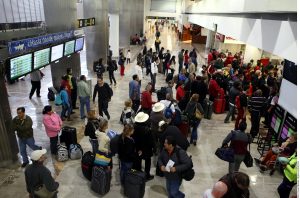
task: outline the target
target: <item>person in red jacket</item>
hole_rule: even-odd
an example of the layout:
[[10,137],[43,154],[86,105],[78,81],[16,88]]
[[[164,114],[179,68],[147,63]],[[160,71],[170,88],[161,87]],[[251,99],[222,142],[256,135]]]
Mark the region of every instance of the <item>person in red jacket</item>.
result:
[[148,114],[148,116],[151,112],[152,106],[155,102],[152,101],[152,96],[151,89],[152,91],[152,86],[153,85],[149,84],[145,87],[147,88],[142,92],[141,97],[141,108],[143,112]]
[[209,95],[209,99],[210,101],[214,101],[214,100],[218,95],[218,91],[220,88],[220,87],[217,82],[216,80],[216,76],[214,75],[213,75],[209,83],[209,87],[208,89]]
[[176,99],[178,102],[182,100],[184,98],[185,94],[184,85],[183,81],[181,81],[180,80],[179,85],[176,92]]

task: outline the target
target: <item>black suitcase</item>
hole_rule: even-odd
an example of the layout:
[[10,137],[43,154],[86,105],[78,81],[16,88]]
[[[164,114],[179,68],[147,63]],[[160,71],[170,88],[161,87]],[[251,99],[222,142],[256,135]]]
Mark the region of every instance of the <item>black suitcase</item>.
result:
[[124,194],[129,198],[143,198],[145,191],[146,174],[143,172],[132,169],[126,174],[125,179]]
[[168,73],[166,79],[166,83],[167,83],[172,80],[173,80],[173,73]]
[[81,166],[82,172],[86,179],[87,178],[90,182],[92,178],[92,173],[94,165],[95,155],[90,151],[89,151],[85,153],[84,154],[82,157],[81,162]]
[[76,128],[72,127],[70,127],[66,126],[62,128],[62,133],[60,137],[60,142],[64,142],[66,145],[69,151],[69,149],[71,144],[77,144],[77,137]]
[[111,178],[111,171],[106,168],[98,166],[94,166],[93,168],[91,184],[91,189],[95,192],[101,195],[104,195],[109,192],[110,188]]
[[213,111],[213,102],[207,99],[205,99],[204,102],[203,111],[204,109],[204,118],[207,119],[211,119]]

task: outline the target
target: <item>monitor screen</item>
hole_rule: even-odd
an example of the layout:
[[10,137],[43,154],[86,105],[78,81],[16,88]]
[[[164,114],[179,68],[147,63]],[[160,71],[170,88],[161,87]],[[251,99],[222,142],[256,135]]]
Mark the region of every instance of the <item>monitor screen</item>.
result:
[[44,49],[34,52],[34,69],[38,69],[44,66],[49,65],[50,61],[50,48],[45,48],[47,49]]
[[73,41],[69,41],[65,43],[64,50],[64,56],[70,55],[70,54],[74,53],[75,45],[75,40],[71,40]]
[[76,39],[75,50],[76,52],[79,51],[83,49],[84,41],[84,37],[83,37]]
[[55,61],[63,57],[63,48],[64,48],[63,44],[59,44],[61,45],[53,46],[51,49],[51,62]]
[[25,75],[28,73],[30,73],[32,70],[32,53],[31,53],[29,54],[28,54],[14,58],[10,59],[10,79],[13,80]]
[[283,123],[283,126],[282,131],[280,136],[282,140],[284,140],[288,138],[291,134],[297,133],[297,119],[289,113],[287,113],[285,119]]
[[274,133],[278,134],[280,128],[282,123],[283,123],[284,114],[285,112],[283,108],[282,108],[277,104],[276,103],[275,108],[271,121],[271,128],[276,132]]

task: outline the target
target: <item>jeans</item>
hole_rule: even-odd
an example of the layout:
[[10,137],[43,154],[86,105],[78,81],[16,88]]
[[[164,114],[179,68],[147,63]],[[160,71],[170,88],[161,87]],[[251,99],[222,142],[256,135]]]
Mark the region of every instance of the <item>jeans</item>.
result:
[[71,99],[72,109],[75,109],[76,108],[77,94],[77,89],[71,89]]
[[93,153],[94,153],[95,155],[98,150],[99,144],[97,139],[93,139],[89,138],[89,140],[91,144]]
[[38,150],[42,148],[40,147],[36,145],[35,146],[35,141],[33,137],[29,138],[21,139],[23,138],[18,138],[19,140],[19,145],[20,153],[22,157],[23,163],[27,163],[29,162],[26,149],[26,145],[27,145],[33,150]]
[[30,96],[31,98],[36,90],[37,97],[38,96],[40,96],[41,82],[42,81],[31,81],[32,87],[30,93],[29,97]]
[[132,108],[137,115],[137,111],[139,108],[140,104],[140,100],[132,100]]
[[154,74],[150,73],[151,77],[152,91],[155,91],[156,78],[156,74]]
[[294,185],[296,185],[296,183],[292,182],[291,182],[284,176],[282,183],[278,186],[277,190],[280,196],[280,198],[289,198],[290,193]]
[[239,170],[240,166],[241,163],[243,162],[245,155],[234,155],[234,161],[233,163],[229,163],[229,173],[232,173]]
[[250,134],[252,135],[252,139],[253,138],[257,135],[259,131],[260,119],[261,118],[260,113],[259,111],[253,111],[252,109],[251,116],[251,125]]
[[82,120],[85,116],[84,107],[86,105],[87,112],[91,111],[90,110],[90,97],[88,96],[84,97],[80,97],[79,95],[80,105],[80,116]]
[[193,126],[192,127],[192,131],[190,141],[192,144],[195,140],[196,142],[198,138],[198,135],[197,130],[200,123],[200,121],[195,121]]
[[231,115],[232,117],[232,121],[234,119],[235,107],[235,105],[231,104],[229,104],[229,112],[228,110],[227,115],[224,121],[224,122],[228,122],[230,118]]
[[120,174],[121,184],[124,185],[125,181],[125,177],[128,171],[132,168],[133,164],[132,162],[127,162],[121,161],[121,165]]
[[50,137],[50,146],[51,154],[52,154],[56,155],[57,153],[57,148],[58,136],[54,136],[56,137]]
[[109,71],[109,75],[110,83],[111,85],[113,81],[115,85],[116,83],[116,81],[114,75],[114,71]]
[[183,61],[179,61],[179,66],[178,75],[180,73],[183,67]]
[[185,196],[185,194],[180,191],[179,190],[180,186],[182,181],[180,180],[171,180],[167,179],[166,182],[166,186],[168,194],[168,198],[184,198]]
[[[62,105],[62,109],[61,116],[62,120],[65,116],[68,117],[69,118],[72,111],[72,109],[71,105],[63,104]],[[67,112],[67,116],[66,115]]]
[[108,110],[108,101],[98,100],[99,115],[103,117],[103,112],[104,112],[108,119],[109,121],[110,117]]

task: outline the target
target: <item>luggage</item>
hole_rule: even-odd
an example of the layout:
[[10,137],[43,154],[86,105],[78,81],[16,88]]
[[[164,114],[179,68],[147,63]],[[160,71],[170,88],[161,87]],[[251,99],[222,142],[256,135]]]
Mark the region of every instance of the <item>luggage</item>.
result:
[[76,128],[66,126],[62,128],[62,133],[60,137],[60,142],[64,142],[69,150],[71,144],[77,144],[77,137]]
[[143,198],[145,191],[146,174],[144,172],[133,170],[135,169],[131,169],[127,174],[125,177],[124,192],[125,196],[126,196],[129,198]]
[[213,111],[213,102],[209,101],[211,100],[206,99],[205,98],[203,107],[204,113],[204,118],[207,119],[211,119]]
[[224,99],[225,97],[224,89],[222,88],[221,87],[218,91],[218,95],[217,98],[220,99]]
[[91,184],[91,189],[95,192],[101,195],[104,195],[109,192],[110,188],[111,178],[111,171],[106,168],[101,167],[97,166],[94,166],[93,168]]
[[113,156],[118,153],[118,150],[119,140],[121,136],[122,135],[118,134],[112,138],[110,142],[110,146],[111,156]]
[[94,165],[94,161],[95,157],[93,153],[90,151],[89,151],[85,153],[84,154],[82,157],[81,162],[81,166],[82,172],[85,178],[87,178],[90,182],[92,178],[92,172]]
[[118,133],[110,129],[109,131],[108,129],[107,135],[110,139],[114,138],[117,134],[118,136]]
[[83,151],[80,144],[70,144],[69,153],[69,155],[70,159],[74,160],[82,158],[83,152]]
[[54,101],[55,99],[55,94],[53,90],[55,88],[52,87],[50,88],[48,88],[48,95],[47,96],[49,101]]
[[224,113],[226,104],[226,100],[224,99],[215,99],[214,102],[214,112],[217,114]]
[[168,73],[166,79],[166,81],[167,83],[173,79],[173,73]]
[[163,65],[162,67],[162,63],[161,61],[158,65],[158,73],[164,74],[163,73],[163,68],[162,70]]
[[57,147],[57,160],[61,162],[66,161],[69,159],[68,152],[68,151],[67,147],[63,144],[61,144],[59,143]]
[[188,122],[183,122],[185,121],[181,122],[182,123],[178,125],[178,127],[182,134],[186,137],[187,137],[190,131],[190,126]]

